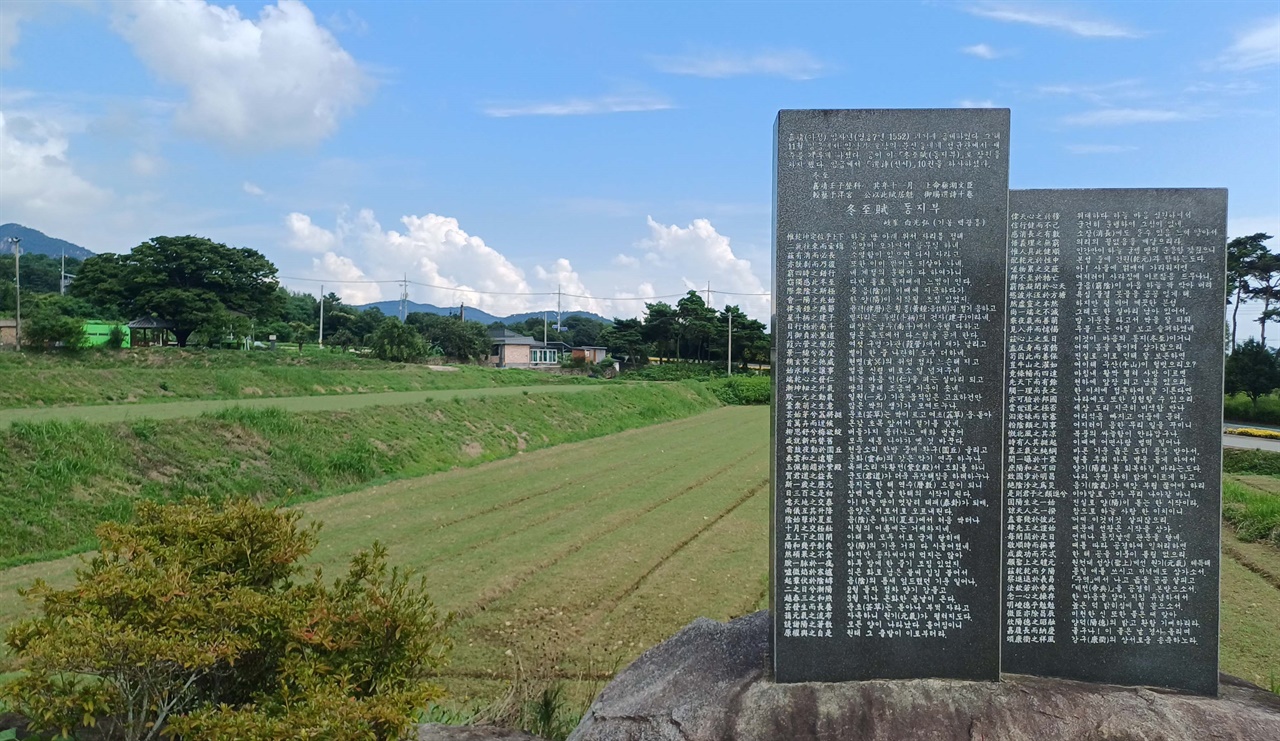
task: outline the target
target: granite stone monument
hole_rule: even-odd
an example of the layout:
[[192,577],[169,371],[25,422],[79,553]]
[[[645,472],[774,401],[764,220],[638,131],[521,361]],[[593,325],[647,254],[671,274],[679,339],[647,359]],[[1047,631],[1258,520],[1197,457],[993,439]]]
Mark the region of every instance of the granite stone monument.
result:
[[780,682],[932,677],[996,680],[1000,671],[1001,467],[1005,378],[1004,341],[1008,204],[1009,111],[1005,109],[953,110],[791,110],[779,112],[775,134],[775,282],[772,555],[773,675]]
[[1226,194],[1223,189],[1012,190],[1010,198],[1007,441],[1005,459],[1003,671],[1118,684],[1157,685],[1215,695],[1218,686],[1219,554]]

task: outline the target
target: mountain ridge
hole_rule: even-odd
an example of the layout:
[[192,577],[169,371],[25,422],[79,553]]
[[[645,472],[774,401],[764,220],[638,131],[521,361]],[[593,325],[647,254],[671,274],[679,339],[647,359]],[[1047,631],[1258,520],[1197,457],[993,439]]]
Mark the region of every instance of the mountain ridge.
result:
[[[506,316],[496,316],[477,308],[468,306],[465,310],[465,318],[483,323],[487,325],[497,321],[506,324],[523,322],[530,318],[542,316],[543,312],[539,311],[518,313]],[[441,315],[457,315],[460,307],[456,306],[441,307],[431,304],[425,304],[409,301],[407,305],[408,313],[420,312]],[[349,307],[361,311],[368,308],[377,308],[389,316],[398,316],[400,302],[396,300],[387,300]],[[574,316],[581,316],[611,325],[613,320],[590,312],[580,311],[566,311],[561,313],[562,320]],[[548,321],[554,321],[554,311],[547,311]]]
[[12,237],[20,238],[20,246],[24,254],[41,254],[53,257],[61,257],[65,248],[66,256],[82,260],[97,254],[88,249],[65,240],[49,236],[35,229],[11,222],[0,225],[0,253],[9,253],[12,249],[8,239]]

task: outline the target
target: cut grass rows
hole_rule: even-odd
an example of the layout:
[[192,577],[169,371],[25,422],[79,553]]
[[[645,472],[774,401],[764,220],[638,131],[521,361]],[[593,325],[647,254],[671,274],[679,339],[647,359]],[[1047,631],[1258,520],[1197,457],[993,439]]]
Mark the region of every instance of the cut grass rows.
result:
[[189,495],[254,497],[263,501],[296,501],[346,490],[384,477],[420,475],[485,462],[562,443],[591,438],[694,414],[719,403],[697,384],[614,385],[579,394],[543,393],[467,396],[409,405],[370,407],[339,412],[290,413],[279,409],[232,408],[190,420],[145,420],[107,425],[56,422],[17,424],[0,437],[0,565],[11,565],[92,547],[92,527],[103,520],[128,520],[136,500],[170,500]]

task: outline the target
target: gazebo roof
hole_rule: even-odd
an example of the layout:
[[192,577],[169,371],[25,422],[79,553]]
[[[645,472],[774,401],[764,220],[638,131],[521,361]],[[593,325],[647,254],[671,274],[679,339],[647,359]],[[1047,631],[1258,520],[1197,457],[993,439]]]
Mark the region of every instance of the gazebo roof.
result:
[[129,322],[127,326],[131,329],[172,329],[176,327],[176,323],[169,320],[159,319],[152,317],[143,317]]

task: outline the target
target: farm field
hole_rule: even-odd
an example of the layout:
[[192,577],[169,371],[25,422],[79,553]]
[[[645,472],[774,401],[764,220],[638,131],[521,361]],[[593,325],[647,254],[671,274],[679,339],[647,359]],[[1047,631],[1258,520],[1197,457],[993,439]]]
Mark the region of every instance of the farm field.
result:
[[[452,663],[442,676],[456,706],[483,705],[504,696],[515,679],[536,687],[563,680],[572,697],[583,701],[624,664],[700,615],[722,620],[762,608],[766,601],[768,542],[768,408],[724,407],[673,422],[526,453],[486,465],[393,482],[302,505],[307,517],[325,522],[313,561],[333,573],[359,548],[377,538],[389,546],[393,562],[424,572],[436,604],[457,614]],[[1272,672],[1280,672],[1280,587],[1267,576],[1280,574],[1280,553],[1266,545],[1242,543],[1224,528],[1222,670],[1266,686]],[[0,594],[41,575],[66,585],[74,558],[0,571]],[[0,625],[13,621],[23,610],[16,601],[0,600]]]
[[80,421],[91,423],[105,423],[144,419],[154,420],[193,417],[234,407],[255,409],[278,408],[291,412],[344,411],[379,406],[414,404],[429,401],[538,393],[569,393],[602,389],[604,385],[559,385],[507,386],[416,391],[401,391],[282,397],[213,399],[129,405],[115,404],[11,409],[0,409],[0,431],[17,422]]

